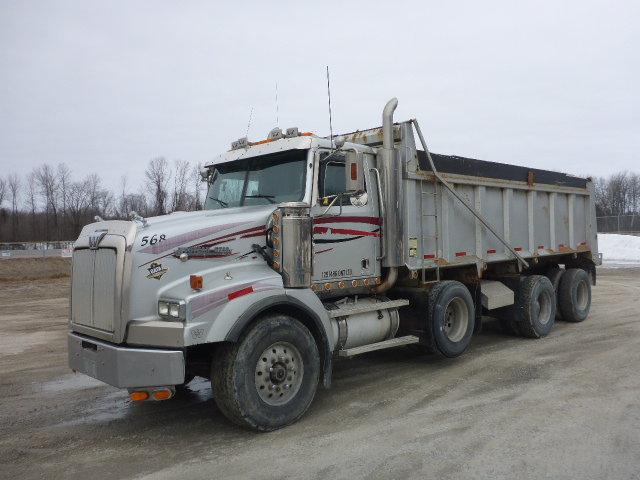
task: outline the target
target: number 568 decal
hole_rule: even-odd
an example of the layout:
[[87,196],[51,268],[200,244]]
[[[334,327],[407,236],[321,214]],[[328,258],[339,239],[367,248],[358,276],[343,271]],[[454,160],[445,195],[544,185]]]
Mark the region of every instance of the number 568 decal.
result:
[[154,234],[151,236],[144,236],[142,237],[140,246],[153,245],[160,242],[164,241],[166,239],[166,235],[164,234]]

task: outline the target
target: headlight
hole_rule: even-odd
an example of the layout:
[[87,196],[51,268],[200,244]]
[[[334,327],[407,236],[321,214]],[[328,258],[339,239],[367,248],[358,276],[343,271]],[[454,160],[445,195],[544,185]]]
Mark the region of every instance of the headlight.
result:
[[169,315],[169,305],[168,303],[163,301],[159,301],[158,304],[158,314],[161,316],[165,316]]
[[180,301],[160,300],[158,303],[158,315],[166,319],[172,319],[185,320],[186,312],[186,306],[184,301]]

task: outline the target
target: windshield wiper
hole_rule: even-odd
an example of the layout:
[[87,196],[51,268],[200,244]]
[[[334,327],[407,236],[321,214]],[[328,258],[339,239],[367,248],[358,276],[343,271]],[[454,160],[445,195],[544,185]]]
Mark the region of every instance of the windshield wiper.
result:
[[222,207],[226,208],[228,207],[228,203],[221,200],[217,198],[209,196],[208,199],[218,202]]
[[273,200],[275,197],[275,195],[264,195],[261,194],[257,195],[244,195],[244,198],[263,198],[267,199],[270,203],[274,204],[277,203]]

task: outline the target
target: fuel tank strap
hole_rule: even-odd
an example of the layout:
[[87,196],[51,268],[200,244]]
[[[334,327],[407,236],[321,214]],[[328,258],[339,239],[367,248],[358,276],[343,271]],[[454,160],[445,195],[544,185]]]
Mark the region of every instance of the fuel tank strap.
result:
[[409,300],[403,299],[393,300],[373,303],[369,303],[361,305],[356,304],[356,305],[335,310],[328,310],[327,313],[330,318],[335,318],[373,311],[391,309],[409,305]]

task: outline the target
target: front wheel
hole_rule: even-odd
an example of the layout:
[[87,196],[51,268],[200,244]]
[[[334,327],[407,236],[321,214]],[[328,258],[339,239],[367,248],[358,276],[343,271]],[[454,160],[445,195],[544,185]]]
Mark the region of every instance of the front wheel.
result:
[[238,343],[221,345],[214,356],[211,373],[213,396],[220,410],[232,421],[242,426],[260,431],[272,431],[293,423],[303,415],[313,400],[317,387],[320,368],[320,356],[313,336],[305,326],[290,316],[279,314],[272,314],[260,318]]
[[428,298],[427,333],[430,349],[435,351],[446,357],[457,357],[466,351],[470,344],[474,328],[475,318],[475,311],[473,301],[469,290],[461,283],[457,281],[441,281],[432,288]]

